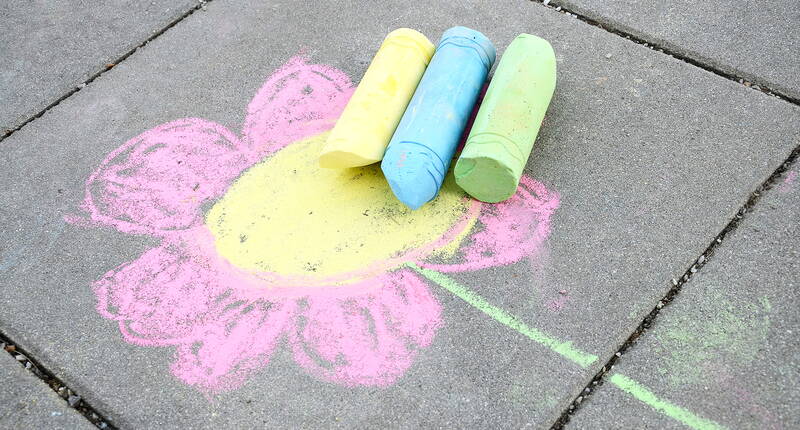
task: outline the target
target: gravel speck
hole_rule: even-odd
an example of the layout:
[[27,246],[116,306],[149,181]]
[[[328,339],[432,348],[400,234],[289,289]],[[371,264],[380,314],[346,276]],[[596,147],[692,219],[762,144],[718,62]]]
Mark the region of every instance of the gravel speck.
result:
[[81,397],[76,395],[70,395],[67,400],[70,407],[74,407],[81,401]]

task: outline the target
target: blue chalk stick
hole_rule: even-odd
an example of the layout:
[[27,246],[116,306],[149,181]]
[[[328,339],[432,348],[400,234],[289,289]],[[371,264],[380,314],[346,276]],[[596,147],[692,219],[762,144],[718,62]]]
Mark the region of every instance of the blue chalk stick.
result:
[[392,190],[399,200],[412,209],[416,209],[436,197],[446,175],[460,137],[496,55],[495,48],[486,36],[477,31],[463,27],[453,27],[444,33],[430,62],[390,141],[381,165],[382,170]]

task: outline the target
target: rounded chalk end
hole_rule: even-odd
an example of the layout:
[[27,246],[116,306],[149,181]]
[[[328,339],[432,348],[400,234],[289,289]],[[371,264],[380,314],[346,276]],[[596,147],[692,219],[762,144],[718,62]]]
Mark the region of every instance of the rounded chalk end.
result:
[[516,191],[519,180],[507,167],[493,158],[483,157],[462,157],[458,159],[454,171],[456,183],[467,193],[478,200],[489,203],[498,203],[511,197]]
[[[428,148],[415,143],[403,142],[394,146],[390,145],[381,164],[381,169],[392,191],[399,200],[408,207],[415,210],[436,197],[443,180],[441,172],[442,167],[431,161],[436,158],[435,153],[430,153]],[[427,153],[428,156],[418,156]]]
[[514,45],[518,45],[530,56],[537,57],[539,62],[548,65],[552,68],[552,72],[555,77],[556,69],[556,59],[554,50],[551,44],[546,39],[533,35],[525,33],[522,33],[516,37],[510,46]]
[[488,71],[492,66],[496,58],[496,50],[490,39],[480,32],[463,26],[457,26],[449,29],[444,32],[441,38],[437,49],[450,42],[456,40],[470,41],[473,45],[479,48],[477,51],[480,55],[482,60]]
[[384,40],[383,44],[395,42],[399,42],[401,44],[414,46],[424,56],[426,65],[429,62],[435,51],[435,46],[425,35],[415,30],[407,28],[399,28],[389,33]]

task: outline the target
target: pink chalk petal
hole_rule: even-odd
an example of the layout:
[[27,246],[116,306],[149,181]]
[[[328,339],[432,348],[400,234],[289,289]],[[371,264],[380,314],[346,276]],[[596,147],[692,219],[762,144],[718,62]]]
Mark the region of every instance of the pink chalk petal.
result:
[[426,284],[411,271],[402,270],[374,279],[380,286],[374,291],[347,298],[308,297],[304,306],[302,300],[298,305],[298,315],[295,328],[290,331],[290,342],[297,362],[313,374],[321,378],[347,386],[368,385],[385,386],[391,384],[410,367],[419,349],[429,345],[441,323],[441,309],[439,303],[431,294]]
[[126,341],[141,345],[168,345],[191,341],[209,324],[219,324],[224,316],[223,310],[232,306],[241,305],[223,279],[200,257],[196,257],[181,243],[174,241],[166,241],[162,245],[146,252],[139,259],[121,266],[109,272],[101,279],[94,283],[94,290],[98,300],[97,309],[104,317],[118,321],[120,329]]
[[161,125],[132,139],[109,155],[87,181],[84,205],[93,221],[113,226],[121,231],[131,233],[150,233],[191,227],[201,221],[200,206],[206,201],[220,196],[247,165],[247,160],[238,138],[221,125],[199,119],[187,118]]
[[249,104],[243,132],[248,143],[255,152],[257,158],[276,151],[293,142],[331,129],[353,92],[352,82],[344,73],[332,67],[318,64],[309,64],[304,56],[295,56],[286,63],[267,80]]
[[194,342],[185,344],[179,347],[176,360],[171,367],[173,374],[183,381],[204,390],[216,393],[235,389],[244,384],[252,373],[266,366],[273,351],[285,327],[287,319],[293,314],[294,302],[274,303],[259,300],[244,304],[228,311],[228,317],[224,323],[208,326],[199,339]]
[[461,248],[461,255],[458,260],[451,264],[420,263],[421,266],[443,272],[456,272],[477,270],[495,266],[511,264],[536,253],[539,247],[549,235],[551,214],[560,206],[559,194],[548,190],[542,183],[523,175],[515,195],[503,202],[495,204],[483,204],[475,230],[465,241]]

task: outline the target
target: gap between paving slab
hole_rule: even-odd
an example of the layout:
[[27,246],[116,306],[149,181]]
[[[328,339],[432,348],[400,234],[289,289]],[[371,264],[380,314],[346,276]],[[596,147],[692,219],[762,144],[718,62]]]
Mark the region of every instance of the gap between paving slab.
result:
[[[19,354],[15,356],[5,354],[0,350],[0,412],[0,428],[9,429],[51,429],[55,430],[95,428],[81,414],[69,406],[60,398],[42,381],[31,374],[30,370],[32,363]],[[13,346],[0,342],[0,349],[13,350]]]
[[21,364],[25,370],[42,381],[51,389],[71,408],[75,409],[80,415],[100,429],[107,429],[111,430],[116,429],[101,413],[94,408],[79,394],[70,389],[65,383],[37,361],[36,358],[20,347],[0,329],[0,344],[3,350],[10,355],[13,359]]
[[206,5],[214,0],[200,0],[197,5],[191,8],[170,22],[165,26],[153,33],[143,41],[114,60],[110,64],[93,74],[88,78],[49,104],[41,110],[11,129],[3,130],[0,134],[0,142],[12,135],[23,127],[40,117],[66,99],[84,88],[100,76],[118,65],[129,57],[138,50],[163,34],[169,29],[195,12],[200,9],[205,10]]
[[[41,380],[71,407],[78,411],[83,417],[100,429],[115,429],[116,427],[97,410],[82,396],[73,390],[38,361],[34,356],[23,349],[0,329],[0,341],[3,345],[3,349],[16,360],[21,362],[26,370]],[[197,5],[182,14],[152,34],[139,44],[120,56],[108,66],[95,73],[71,90],[64,94],[37,113],[10,130],[4,130],[0,138],[0,142],[12,135],[23,127],[40,117],[63,101],[81,90],[101,76],[124,61],[141,48],[162,35],[180,22],[199,10],[205,10],[207,6],[212,0],[200,0]]]
[[791,168],[800,156],[800,145],[798,145],[787,158],[750,196],[747,201],[719,234],[714,238],[706,249],[688,269],[679,277],[672,280],[673,286],[642,321],[638,327],[618,350],[606,363],[585,388],[564,411],[562,415],[552,426],[553,430],[561,429],[569,422],[570,418],[588,396],[594,393],[595,389],[605,383],[605,378],[613,368],[616,361],[634,345],[640,336],[644,335],[651,326],[663,308],[671,303],[680,292],[684,285],[704,266],[712,259],[715,251],[722,243],[726,236],[735,230],[746,216],[758,203],[765,192],[773,187],[783,174]]
[[[708,268],[694,274],[692,283],[655,323],[647,336],[641,337],[624,359],[635,361],[617,368],[606,381],[617,388],[600,390],[571,417],[571,424],[577,417],[580,422],[576,428],[584,428],[602,410],[604,428],[616,422],[616,410],[624,406],[608,404],[608,395],[618,396],[621,392],[628,403],[626,407],[641,408],[651,419],[641,417],[638,425],[650,428],[665,417],[674,418],[674,428],[680,423],[698,429],[719,429],[725,425],[693,414],[681,406],[708,399],[706,406],[717,405],[717,413],[732,409],[729,400],[739,402],[733,409],[743,408],[742,414],[753,419],[739,423],[731,420],[732,416],[716,415],[734,428],[779,428],[797,415],[784,415],[776,411],[791,409],[794,393],[783,391],[794,388],[791,376],[774,374],[769,370],[779,368],[786,350],[776,355],[772,341],[794,346],[792,323],[778,316],[779,323],[775,323],[775,309],[782,309],[784,318],[797,312],[790,295],[794,261],[792,247],[797,238],[791,235],[792,217],[797,215],[796,197],[785,194],[797,191],[795,182],[800,164],[800,154],[795,152],[793,159],[788,160],[779,176],[759,190],[759,200],[719,247],[715,250],[716,257]],[[746,389],[747,385],[767,389],[772,398],[761,398]],[[646,384],[639,384],[624,375],[636,375],[637,379],[650,377]],[[792,370],[792,357],[798,358],[795,347],[789,354],[786,365]],[[734,393],[731,399],[721,400],[720,393]],[[743,359],[748,350],[759,357]],[[755,332],[756,326],[763,329],[761,340]],[[629,411],[620,415],[629,417],[640,415]],[[775,382],[783,387],[780,392],[773,389]],[[771,305],[772,300],[784,300],[781,304]],[[713,294],[706,301],[700,300],[708,293]],[[779,332],[772,331],[776,324],[782,327]],[[680,357],[696,355],[684,362]],[[774,282],[762,285],[765,277]],[[754,324],[750,317],[766,325]],[[666,364],[668,368],[663,368],[652,363]],[[747,347],[745,338],[754,342]],[[678,365],[669,370],[669,363]],[[776,409],[769,407],[774,401]]]
[[660,42],[649,39],[644,36],[637,36],[617,25],[604,21],[600,18],[592,18],[578,12],[571,8],[549,0],[528,0],[533,3],[537,3],[566,15],[571,16],[590,25],[597,27],[655,51],[659,52],[700,68],[732,81],[737,82],[751,89],[800,105],[800,99],[789,95],[784,92],[774,88],[767,84],[758,80],[750,80],[731,72],[727,72],[710,64],[707,59],[697,58],[682,54]]
[[[800,154],[800,146],[797,146],[781,166],[774,171],[770,177],[755,190],[747,201],[719,234],[714,238],[706,249],[690,267],[682,275],[672,280],[673,286],[644,319],[621,347],[606,363],[585,388],[564,411],[561,417],[553,424],[552,429],[560,429],[569,422],[569,418],[580,405],[585,398],[593,393],[594,387],[602,385],[605,377],[613,367],[618,358],[628,350],[642,334],[646,332],[663,307],[669,304],[680,291],[683,286],[713,255],[714,251],[729,232],[734,231],[748,211],[757,204],[763,192],[772,187],[777,179],[790,167]],[[537,3],[561,13],[629,40],[635,43],[670,56],[755,90],[784,100],[792,104],[800,106],[799,100],[759,82],[755,85],[741,77],[722,70],[701,60],[684,55],[657,42],[637,36],[610,23],[589,17],[579,13],[570,8],[548,0],[529,0],[533,3]]]
[[[70,96],[72,94],[71,92]],[[795,152],[796,153],[796,149]],[[729,77],[729,79],[730,79],[730,78]],[[73,91],[73,93],[74,93],[74,92]],[[797,154],[795,154],[795,155],[796,155]],[[713,245],[713,244],[712,243],[712,245]]]

